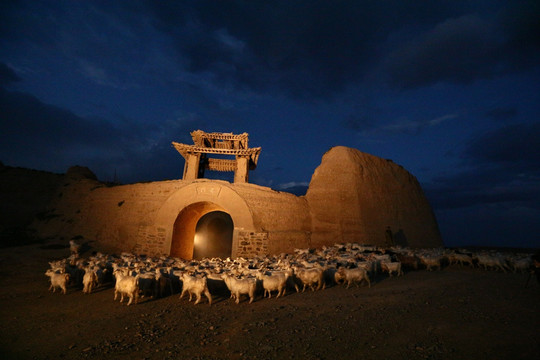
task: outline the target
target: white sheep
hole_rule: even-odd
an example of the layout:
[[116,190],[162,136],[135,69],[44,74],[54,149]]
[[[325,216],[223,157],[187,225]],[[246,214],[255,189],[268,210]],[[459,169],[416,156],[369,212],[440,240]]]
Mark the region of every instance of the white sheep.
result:
[[179,298],[182,299],[183,295],[187,292],[189,292],[189,301],[193,300],[192,299],[192,295],[196,295],[196,300],[194,304],[198,304],[201,300],[201,295],[204,294],[207,298],[211,306],[212,302],[212,297],[209,291],[207,284],[207,279],[205,275],[199,276],[195,275],[191,275],[187,273],[184,273],[180,276],[183,283],[182,290],[181,294]]
[[482,266],[486,270],[493,268],[501,270],[505,272],[510,269],[505,260],[499,255],[481,254],[477,254],[476,258],[478,262],[479,267]]
[[57,272],[64,273],[67,261],[66,259],[61,259],[63,260],[58,260],[49,262],[50,267],[53,272]]
[[432,255],[420,255],[419,257],[421,261],[426,267],[428,271],[432,271],[434,267],[440,270],[442,269],[442,256]]
[[448,257],[451,264],[460,264],[461,267],[465,264],[472,266],[473,266],[473,260],[471,256],[467,254],[457,253],[453,253],[448,256]]
[[520,258],[517,258],[512,260],[513,271],[515,272],[519,271],[520,272],[528,272],[531,267],[533,264],[532,258],[530,257],[524,257]]
[[368,284],[369,287],[371,287],[370,279],[368,273],[365,269],[360,267],[356,268],[349,269],[344,267],[340,267],[336,272],[334,276],[336,283],[340,283],[342,281],[347,283],[347,287],[348,289],[353,282],[358,286],[358,284],[365,280]]
[[49,288],[50,291],[51,289],[54,293],[56,289],[56,288],[60,288],[65,295],[67,292],[67,285],[70,279],[70,275],[67,273],[62,273],[56,272],[50,269],[45,272],[45,276],[49,276],[51,284]]
[[403,273],[401,267],[401,262],[381,262],[381,268],[383,272],[387,272],[391,278],[394,272],[395,273],[399,276],[403,275]]
[[129,297],[128,306],[134,301],[136,305],[138,299],[139,287],[138,283],[139,275],[134,277],[129,275],[125,275],[120,271],[116,271],[115,274],[116,280],[114,296],[114,300],[116,300],[119,293],[121,295],[120,302],[121,304],[125,296]]
[[83,293],[87,294],[91,293],[94,287],[97,287],[98,283],[98,276],[95,270],[91,268],[87,268],[83,277]]
[[374,273],[377,273],[383,270],[381,268],[381,263],[384,262],[391,262],[392,260],[390,255],[388,254],[377,254],[373,253],[368,256],[369,260],[373,262],[374,263],[373,268]]
[[357,267],[361,267],[362,268],[368,272],[368,274],[376,273],[376,263],[372,261],[357,261],[356,264]]
[[278,291],[276,298],[285,295],[286,291],[287,281],[292,275],[292,270],[285,271],[279,272],[278,271],[267,274],[260,272],[257,275],[257,279],[261,280],[264,290],[264,298],[268,293],[268,298],[271,298],[271,291]]
[[241,295],[244,294],[248,295],[249,299],[249,303],[252,303],[255,297],[256,286],[257,282],[256,278],[247,278],[237,279],[234,275],[226,274],[222,274],[222,279],[224,280],[227,287],[231,293],[231,297],[235,298],[235,303],[239,304]]
[[317,285],[316,290],[325,289],[324,274],[324,268],[316,267],[308,269],[300,268],[295,266],[293,268],[295,276],[302,282],[303,286],[302,292],[304,292],[307,286],[309,286],[313,292],[315,289],[315,285]]

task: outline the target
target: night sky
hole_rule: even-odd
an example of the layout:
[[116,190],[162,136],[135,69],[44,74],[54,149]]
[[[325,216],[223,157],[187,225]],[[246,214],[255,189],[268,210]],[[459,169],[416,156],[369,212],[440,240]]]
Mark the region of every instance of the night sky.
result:
[[276,1],[0,1],[0,6],[0,161],[7,165],[64,173],[72,165],[88,166],[101,180],[127,183],[181,178],[184,162],[170,142],[192,143],[189,131],[248,133],[251,147],[262,146],[258,169],[250,173],[250,182],[280,190],[306,188],[325,151],[339,144],[395,161],[418,178],[434,209],[446,246],[476,245],[540,247],[540,2],[536,1],[402,1]]

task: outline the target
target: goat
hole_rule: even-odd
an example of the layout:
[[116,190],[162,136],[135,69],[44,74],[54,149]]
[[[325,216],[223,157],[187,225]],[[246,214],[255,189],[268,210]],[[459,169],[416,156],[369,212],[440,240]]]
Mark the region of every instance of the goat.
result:
[[114,296],[114,300],[116,300],[119,293],[121,295],[120,302],[122,304],[125,295],[129,297],[128,306],[133,302],[137,303],[138,299],[139,287],[139,275],[134,277],[129,275],[123,275],[121,271],[117,270],[115,273],[116,280]]
[[316,290],[325,289],[324,272],[323,268],[317,267],[306,269],[297,267],[293,267],[294,275],[302,282],[303,286],[302,292],[304,292],[307,286],[309,286],[313,292],[315,289],[314,285],[317,285]]
[[457,253],[453,253],[449,255],[449,260],[451,264],[455,264],[459,263],[461,267],[465,264],[467,264],[471,266],[473,266],[473,260],[471,256],[466,254]]
[[532,258],[530,257],[524,257],[522,258],[517,258],[512,261],[513,272],[514,271],[515,272],[519,271],[520,272],[528,272],[531,267],[533,264]]
[[98,276],[95,270],[91,269],[92,268],[87,268],[83,277],[83,293],[87,294],[91,293],[94,287],[97,287],[98,283]]
[[182,299],[184,293],[189,292],[189,301],[191,301],[193,295],[197,296],[196,297],[195,305],[201,301],[201,295],[204,294],[207,298],[211,306],[212,302],[212,297],[208,289],[206,276],[200,276],[192,275],[185,273],[181,275],[181,279],[183,283],[183,286],[181,294],[179,298]]
[[56,288],[60,288],[65,295],[67,292],[67,285],[70,279],[70,275],[67,273],[59,273],[49,269],[45,273],[46,276],[49,276],[51,284],[49,288],[50,291],[51,289],[54,293],[56,289]]
[[268,294],[268,298],[271,298],[271,291],[278,291],[276,298],[285,295],[287,282],[288,278],[292,276],[292,270],[281,272],[274,272],[268,275],[260,271],[257,275],[257,279],[261,280],[264,289],[264,293],[263,297],[266,297],[266,294]]
[[401,262],[381,262],[381,267],[382,271],[387,272],[391,278],[394,272],[399,276],[403,275],[403,273],[401,269]]
[[340,281],[347,282],[347,287],[348,289],[353,282],[357,285],[364,280],[367,281],[369,287],[371,287],[370,279],[366,270],[360,267],[356,268],[348,269],[344,267],[340,267],[336,272],[334,276],[336,283],[340,283]]
[[441,261],[442,263],[442,256],[428,255],[421,255],[420,258],[421,262],[425,265],[428,271],[432,271],[434,267],[440,270],[442,269]]
[[256,289],[257,281],[255,278],[246,278],[238,279],[234,276],[229,274],[222,274],[222,278],[227,286],[231,293],[231,297],[234,297],[237,304],[239,304],[241,295],[244,294],[248,295],[250,304],[252,303],[255,297],[255,293]]
[[485,270],[491,269],[492,268],[501,270],[506,273],[507,270],[510,270],[509,266],[507,265],[505,261],[502,257],[498,255],[482,254],[477,254],[476,257],[479,267],[483,266]]
[[411,253],[409,254],[401,253],[397,253],[396,256],[397,260],[402,263],[402,268],[410,269],[411,270],[418,270],[420,260],[417,256]]

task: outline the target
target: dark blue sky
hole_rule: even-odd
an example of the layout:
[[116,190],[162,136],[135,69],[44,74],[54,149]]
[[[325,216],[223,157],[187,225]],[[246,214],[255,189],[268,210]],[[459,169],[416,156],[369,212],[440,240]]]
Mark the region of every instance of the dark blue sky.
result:
[[71,164],[89,166],[102,181],[117,178],[123,183],[181,178],[184,159],[171,147],[171,141],[191,143],[189,132],[197,129],[250,134],[250,145],[263,147],[258,168],[250,174],[250,182],[280,190],[308,184],[325,151],[336,145],[348,146],[399,163],[419,179],[435,211],[446,245],[540,246],[540,19],[539,1],[383,1],[58,1],[7,1],[0,1],[0,160],[5,164],[63,173]]

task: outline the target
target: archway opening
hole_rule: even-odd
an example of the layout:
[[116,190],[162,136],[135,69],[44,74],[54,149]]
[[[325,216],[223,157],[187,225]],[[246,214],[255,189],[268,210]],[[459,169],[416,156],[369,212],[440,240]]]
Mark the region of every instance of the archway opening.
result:
[[194,243],[193,258],[197,259],[217,257],[226,258],[231,256],[233,231],[234,227],[232,219],[229,214],[222,211],[212,211],[202,216],[197,223],[194,238]]
[[[181,210],[176,219],[174,224],[171,242],[170,256],[186,259],[209,257],[227,257],[231,256],[234,225],[231,216],[227,213],[220,206],[210,202],[199,202],[190,205]],[[197,246],[195,246],[195,239],[197,239]]]

